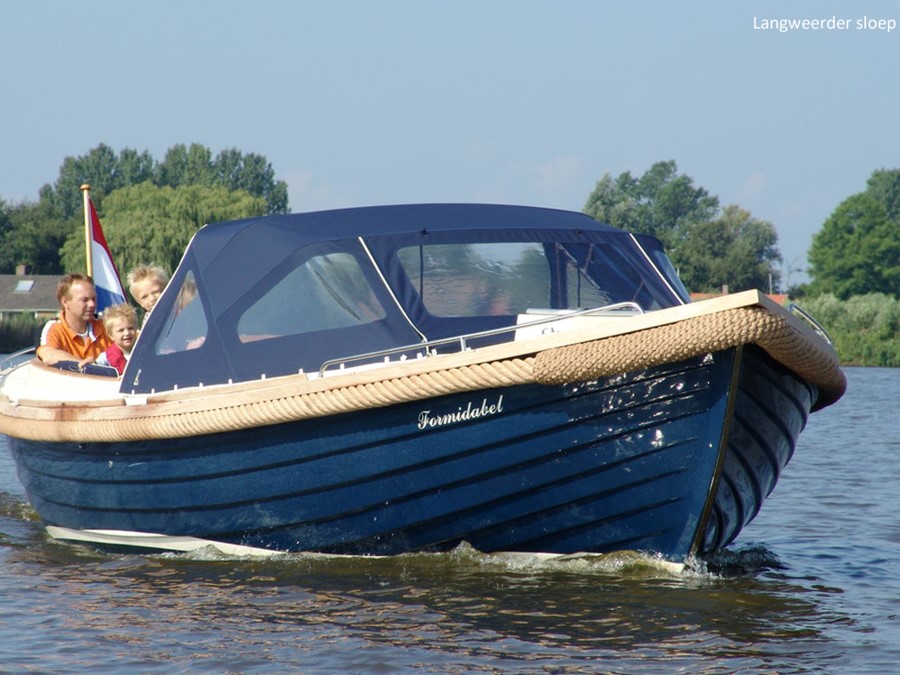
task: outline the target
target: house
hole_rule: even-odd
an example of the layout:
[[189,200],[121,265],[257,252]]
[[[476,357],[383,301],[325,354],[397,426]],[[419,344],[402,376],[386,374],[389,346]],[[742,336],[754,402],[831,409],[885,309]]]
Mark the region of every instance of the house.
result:
[[57,285],[61,275],[39,275],[31,274],[27,266],[19,264],[14,275],[0,275],[0,321],[19,315],[27,314],[37,319],[48,319],[57,315],[59,311],[59,304],[56,297]]

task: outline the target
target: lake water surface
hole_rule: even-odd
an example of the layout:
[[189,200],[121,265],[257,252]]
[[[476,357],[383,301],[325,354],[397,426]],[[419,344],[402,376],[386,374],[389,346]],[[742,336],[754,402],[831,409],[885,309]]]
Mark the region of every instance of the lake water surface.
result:
[[636,555],[580,556],[558,561],[485,555],[463,547],[449,554],[400,556],[386,559],[292,555],[261,561],[211,555],[114,555],[49,540],[25,499],[3,439],[0,449],[0,671],[60,673],[315,672],[380,673],[900,673],[900,369],[848,369],[849,391],[838,404],[812,416],[792,461],[760,515],[726,553],[680,573]]

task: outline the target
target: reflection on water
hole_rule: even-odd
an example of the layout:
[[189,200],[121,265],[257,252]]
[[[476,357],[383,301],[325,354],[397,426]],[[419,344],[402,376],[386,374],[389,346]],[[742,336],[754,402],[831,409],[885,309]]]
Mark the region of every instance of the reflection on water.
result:
[[216,552],[150,556],[105,554],[86,547],[45,541],[38,524],[27,522],[26,533],[5,542],[3,556],[7,574],[15,573],[26,592],[30,626],[14,636],[23,656],[22,666],[89,668],[98,656],[123,668],[170,670],[178,664],[206,670],[254,670],[276,665],[354,671],[417,669],[498,669],[514,671],[595,672],[598,663],[615,663],[620,672],[653,672],[661,663],[695,672],[719,661],[752,669],[765,665],[790,673],[800,651],[811,650],[820,660],[827,641],[816,628],[824,622],[816,596],[786,581],[767,577],[763,567],[778,567],[773,555],[761,549],[732,554],[731,568],[745,570],[735,576],[710,573],[702,563],[682,572],[638,554],[584,555],[561,560],[485,555],[464,546],[449,554],[421,554],[382,558],[348,558],[294,554],[267,560],[229,559]]
[[867,416],[868,426],[850,426],[876,400],[897,400],[899,379],[869,375],[877,385],[858,401],[852,396],[862,372],[852,372],[848,402],[839,403],[834,418],[814,416],[782,483],[735,548],[682,569],[637,554],[587,555],[550,559],[527,555],[485,555],[464,546],[448,554],[420,554],[374,559],[293,554],[264,560],[229,558],[215,552],[147,555],[103,553],[88,547],[50,541],[24,498],[5,447],[0,447],[0,659],[3,669],[49,672],[299,672],[735,673],[892,673],[900,654],[896,617],[900,616],[900,575],[897,560],[898,527],[893,508],[895,488],[872,472],[871,462],[887,467],[897,456],[896,434],[877,433],[878,420]]

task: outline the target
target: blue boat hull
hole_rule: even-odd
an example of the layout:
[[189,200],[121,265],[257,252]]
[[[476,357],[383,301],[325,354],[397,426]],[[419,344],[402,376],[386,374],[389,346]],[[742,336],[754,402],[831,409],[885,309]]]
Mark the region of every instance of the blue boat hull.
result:
[[229,433],[162,441],[118,443],[55,443],[8,439],[30,502],[47,523],[73,529],[121,530],[183,535],[276,550],[390,555],[413,550],[447,550],[465,540],[482,551],[599,552],[627,549],[655,552],[674,560],[726,546],[755,515],[789,458],[816,396],[816,390],[781,368],[759,350],[744,348],[601,380],[562,386],[527,385],[455,395],[372,410]]
[[756,517],[764,501],[775,488],[782,471],[793,455],[798,437],[806,425],[810,411],[818,397],[817,389],[796,376],[756,348],[748,347],[743,350],[740,373],[728,433],[722,468],[714,488],[715,497],[712,510],[698,548],[699,552],[711,552],[725,547],[735,539],[743,528]]

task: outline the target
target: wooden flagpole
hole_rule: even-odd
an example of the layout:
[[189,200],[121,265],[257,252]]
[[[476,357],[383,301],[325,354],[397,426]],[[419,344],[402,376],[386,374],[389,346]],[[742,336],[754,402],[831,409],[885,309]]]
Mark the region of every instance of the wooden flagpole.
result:
[[88,276],[93,277],[92,262],[92,235],[90,219],[90,205],[89,198],[90,184],[82,184],[80,187],[83,193],[83,202],[85,230],[86,258],[86,272]]

